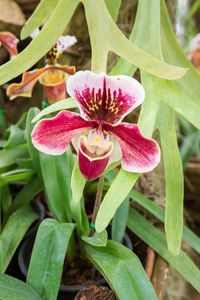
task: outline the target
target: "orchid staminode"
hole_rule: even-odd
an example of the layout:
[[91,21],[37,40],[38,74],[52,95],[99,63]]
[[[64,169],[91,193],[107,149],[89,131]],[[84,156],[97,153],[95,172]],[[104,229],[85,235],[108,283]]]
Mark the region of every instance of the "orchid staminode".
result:
[[[36,69],[32,71],[24,73],[21,82],[16,84],[16,83],[10,85],[7,90],[7,94],[10,98],[12,100],[19,96],[28,97],[32,97],[32,91],[38,79],[42,85],[44,89],[49,105],[65,98],[66,98],[66,82],[67,76],[75,73],[75,67],[68,66],[64,65],[64,66],[57,64],[57,60],[60,55],[68,48],[76,43],[77,41],[75,37],[66,35],[68,36],[61,36],[55,44],[49,51],[46,56],[47,60],[47,65],[40,69]],[[37,29],[30,35],[34,39],[41,32]]]
[[143,102],[145,96],[145,92],[141,84],[135,79],[125,75],[113,76],[108,76],[104,73],[98,74],[88,71],[80,71],[70,77],[67,82],[67,91],[71,97],[75,99],[80,109],[80,114],[67,111],[61,111],[54,118],[41,120],[36,125],[32,133],[32,141],[34,146],[39,150],[45,153],[53,155],[60,155],[65,152],[68,145],[71,140],[78,153],[79,167],[82,174],[88,180],[93,180],[99,177],[110,163],[121,160],[122,168],[130,172],[147,172],[156,167],[160,160],[160,150],[156,141],[142,137],[138,125],[121,122],[124,117]]

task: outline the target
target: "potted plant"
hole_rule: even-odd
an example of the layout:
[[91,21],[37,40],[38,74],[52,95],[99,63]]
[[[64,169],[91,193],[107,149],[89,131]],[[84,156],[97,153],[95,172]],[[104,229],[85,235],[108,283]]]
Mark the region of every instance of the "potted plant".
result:
[[[198,100],[199,75],[184,55],[175,38],[169,19],[164,0],[139,1],[135,23],[129,40],[124,36],[115,23],[120,3],[109,1],[100,1],[83,0],[92,48],[92,71],[78,72],[68,78],[67,91],[71,97],[49,106],[41,112],[34,108],[29,113],[27,132],[27,141],[33,166],[43,183],[48,206],[55,219],[45,219],[40,226],[33,249],[26,284],[5,275],[0,275],[0,295],[6,299],[21,297],[33,299],[56,299],[59,287],[65,256],[69,262],[78,254],[83,259],[89,259],[104,276],[119,299],[157,299],[156,294],[137,256],[119,242],[108,239],[106,229],[114,216],[113,236],[116,240],[117,233],[126,226],[144,241],[177,270],[199,291],[200,273],[197,267],[181,248],[182,237],[199,253],[199,238],[183,224],[183,174],[175,128],[175,110],[198,129],[200,109]],[[63,32],[65,26],[69,21],[79,1],[57,1],[55,8],[43,0],[22,31],[22,37],[28,36],[49,17],[42,30],[26,49],[9,64],[1,67],[2,74],[0,78],[1,82],[6,82],[17,74],[22,73],[49,50]],[[159,130],[165,176],[165,211],[147,198],[132,189],[140,172],[149,171],[158,165],[160,154],[158,144],[151,139],[155,129]],[[97,190],[95,182],[88,185],[88,189],[97,191],[92,222],[90,227],[84,208],[83,192],[87,180],[92,181],[100,177]],[[129,208],[127,197],[133,199],[165,225],[165,235],[134,208]],[[142,102],[138,124],[119,123],[124,115]],[[113,51],[121,57],[111,72],[110,76],[106,75],[107,55],[109,51]],[[131,77],[138,66],[140,70],[142,86]],[[72,138],[78,159],[73,153],[71,148],[67,146]],[[79,108],[81,114],[69,112],[70,108]],[[112,170],[121,163],[118,174]],[[103,190],[107,190],[101,203]],[[46,7],[45,14],[41,14],[42,8]],[[106,177],[105,189],[102,175]],[[54,117],[49,115],[61,111]],[[25,64],[19,65],[23,58]],[[76,229],[76,237],[72,233]],[[144,101],[144,89],[146,94]]]

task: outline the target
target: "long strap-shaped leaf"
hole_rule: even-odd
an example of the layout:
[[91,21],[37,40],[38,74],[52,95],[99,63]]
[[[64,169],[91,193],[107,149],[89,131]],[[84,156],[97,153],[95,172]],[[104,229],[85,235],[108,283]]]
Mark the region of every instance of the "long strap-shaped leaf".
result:
[[39,158],[39,153],[37,149],[33,146],[32,142],[31,135],[34,125],[33,123],[32,125],[32,119],[36,116],[37,116],[40,111],[37,107],[33,107],[31,108],[30,108],[27,115],[26,124],[26,136],[29,153],[32,160],[32,162],[33,166],[37,173],[40,179],[41,179],[41,170]]
[[86,235],[89,233],[89,224],[87,218],[87,217],[83,208],[82,202],[83,192],[86,182],[86,180],[81,173],[79,168],[78,161],[79,160],[77,160],[74,165],[73,171],[72,174],[71,181],[72,197],[70,202],[70,206],[72,213],[73,217],[77,223],[77,227],[78,235],[81,236],[81,234]]
[[160,113],[157,120],[160,133],[162,150],[164,163],[165,173],[166,194],[165,217],[165,228],[168,246],[170,251],[175,255],[178,255],[180,250],[181,244],[183,225],[183,192],[184,194],[183,185],[183,175],[182,164],[178,147],[175,126],[175,117],[174,113],[166,104],[162,103],[160,106]]
[[4,168],[12,165],[16,163],[17,163],[17,159],[26,157],[28,156],[28,152],[27,145],[25,144],[17,146],[14,148],[7,149],[1,150],[0,151],[0,171],[1,173],[1,168]]
[[50,15],[55,8],[59,0],[42,0],[40,2],[35,10],[31,16],[27,21],[22,29],[20,36],[22,40],[23,39],[24,39],[31,35],[33,33],[35,29],[39,28],[42,24]]
[[125,201],[119,206],[113,218],[112,223],[112,240],[122,243],[126,229],[127,222],[129,209],[130,204],[129,203],[129,197],[127,197]]
[[162,47],[164,58],[167,62],[185,67],[189,67],[188,71],[181,79],[177,80],[178,85],[183,89],[198,103],[200,103],[200,96],[199,92],[200,80],[200,75],[188,59],[184,53],[177,40],[175,35],[168,15],[167,10],[165,3],[165,0],[161,0],[161,37]]
[[95,247],[88,244],[85,244],[86,253],[88,257],[96,267],[97,267],[107,280],[114,291],[120,300],[128,300],[132,299],[137,300],[156,300],[157,297],[153,288],[144,270],[140,261],[136,255],[126,247],[119,243],[108,240],[106,247]]
[[21,281],[15,278],[5,274],[0,274],[0,296],[2,300],[17,300],[15,299],[22,300],[42,300],[42,299],[38,293],[28,285]]
[[[87,21],[91,40],[92,52],[92,70],[97,73],[104,71],[106,71],[106,67],[107,55],[109,50],[113,51],[120,56],[124,57],[131,63],[148,72],[162,78],[171,79],[182,77],[186,70],[186,69],[179,68],[172,66],[160,61],[154,57],[140,49],[129,41],[118,28],[112,19],[103,0],[96,1],[90,0],[82,0],[85,8]],[[94,11],[98,11],[98,14],[94,14]]]
[[51,219],[45,219],[41,224],[38,231],[35,242],[32,254],[29,268],[27,278],[27,284],[36,290],[43,300],[52,300],[56,299],[60,283],[64,261],[65,256],[69,241],[75,225],[73,224],[59,223],[55,220]]
[[[134,200],[148,211],[162,222],[164,223],[165,219],[165,211],[155,203],[136,191],[134,190],[132,190],[129,195],[131,197],[130,198],[134,199]],[[200,254],[200,238],[189,229],[188,227],[184,226],[183,227],[183,239],[194,249]]]
[[42,189],[42,184],[38,177],[36,176],[34,176],[18,193],[14,199],[11,205],[8,210],[7,214],[9,215],[15,211],[15,210],[24,205],[29,203]]
[[[162,222],[163,224],[165,221],[165,210],[158,205],[157,204],[138,192],[134,190],[133,190],[129,193],[129,197],[143,207]],[[200,238],[192,231],[186,226],[184,224],[183,229],[183,239],[196,251],[200,254]],[[116,173],[114,170],[105,175],[105,177],[109,182],[110,185],[116,176]]]
[[70,176],[71,176],[70,171],[70,164],[66,151],[64,154],[57,156],[48,155],[41,152],[39,153],[42,176],[43,183],[44,185],[47,203],[49,207],[55,218],[56,218],[61,222],[71,222],[71,213],[69,203],[71,199]]
[[57,111],[67,109],[76,108],[77,106],[76,102],[71,98],[67,98],[67,99],[62,100],[55,103],[47,107],[40,112],[32,119],[32,123],[34,123],[38,121],[41,118],[47,115]]
[[[142,83],[147,91],[151,92],[151,103],[154,105],[149,106],[146,100],[144,103],[144,107],[142,107],[142,113],[139,122],[139,126],[142,122],[142,132],[145,133],[148,129],[149,123],[145,121],[147,120],[151,121],[145,116],[148,115],[147,110],[149,108],[156,111],[157,118],[155,126],[160,130],[161,142],[164,162],[166,183],[165,189],[166,191],[166,201],[165,226],[167,237],[168,247],[173,254],[178,255],[181,245],[183,225],[183,171],[176,138],[174,113],[163,101],[163,94],[165,94],[164,99],[167,101],[173,98],[174,102],[178,98],[179,100],[179,94],[173,97],[175,85],[173,82],[168,91],[168,98],[166,98],[165,90],[165,85],[167,85],[167,81],[153,76],[149,74],[142,74]],[[162,55],[160,37],[160,0],[156,7],[155,0],[154,3],[154,7],[156,15],[155,18],[155,26],[158,27],[153,29],[157,33],[154,39],[156,50],[155,55],[161,59],[162,59]],[[154,50],[148,45],[144,45],[148,52],[153,53]],[[140,17],[142,17],[142,13],[144,9],[144,5],[140,5]],[[139,32],[144,32],[143,26],[137,26],[140,28]],[[145,107],[146,109],[144,114]],[[154,123],[155,119],[153,119]]]
[[129,216],[127,225],[131,230],[157,252],[161,256],[170,263],[172,267],[176,269],[188,282],[190,282],[195,289],[200,292],[200,271],[197,267],[187,255],[181,250],[179,256],[174,256],[168,251],[167,246],[165,235],[155,227],[143,217],[135,210],[131,208],[129,212]]
[[[59,1],[47,23],[43,28],[38,36],[18,55],[13,59],[0,67],[0,85],[19,75],[28,69],[36,63],[40,58],[44,56],[55,43],[63,32],[67,24],[70,20],[77,5],[79,1],[77,0],[59,0]],[[181,72],[182,75],[182,69]]]
[[[1,267],[1,272],[4,272],[6,269],[17,247],[21,241],[30,225],[38,218],[38,216],[32,209],[29,205],[26,205],[19,209],[14,212],[9,218],[4,228],[0,237],[2,245],[3,263]],[[0,295],[1,297],[1,292]]]

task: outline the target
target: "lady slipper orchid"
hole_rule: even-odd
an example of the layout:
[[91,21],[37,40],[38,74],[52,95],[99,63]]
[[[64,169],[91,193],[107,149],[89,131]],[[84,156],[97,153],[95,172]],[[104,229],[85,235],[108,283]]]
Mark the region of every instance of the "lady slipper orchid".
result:
[[12,33],[8,32],[0,32],[0,45],[2,44],[8,51],[10,55],[10,57],[11,59],[15,57],[18,53],[17,49],[17,45],[19,41]]
[[[75,73],[75,67],[71,67],[66,65],[63,66],[56,63],[58,58],[67,48],[78,42],[74,36],[61,36],[54,46],[50,50],[46,55],[47,59],[47,65],[40,69],[36,69],[32,71],[24,73],[22,79],[21,83],[17,84],[15,83],[10,85],[7,90],[7,94],[11,100],[19,96],[27,97],[31,97],[33,88],[38,80],[38,78],[44,89],[49,105],[65,98],[66,98],[66,82],[67,76]],[[39,29],[37,29],[30,37],[35,38],[39,33]]]
[[124,75],[114,76],[108,76],[103,73],[97,75],[89,71],[80,71],[68,79],[67,84],[67,91],[71,97],[75,99],[80,109],[81,115],[73,112],[66,111],[62,111],[53,118],[39,121],[34,128],[32,135],[33,145],[39,150],[45,153],[53,155],[60,155],[65,152],[68,145],[71,140],[78,153],[79,165],[80,171],[87,180],[93,180],[100,176],[107,166],[113,162],[118,161],[122,158],[121,167],[130,172],[147,172],[156,167],[160,160],[160,151],[158,145],[154,140],[148,139],[142,136],[137,125],[121,122],[124,117],[143,102],[145,95],[142,85],[136,80],[130,77]]

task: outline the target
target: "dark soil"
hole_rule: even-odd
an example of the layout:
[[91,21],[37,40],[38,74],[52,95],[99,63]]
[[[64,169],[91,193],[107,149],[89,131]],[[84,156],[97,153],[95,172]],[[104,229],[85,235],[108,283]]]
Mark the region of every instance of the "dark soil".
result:
[[81,289],[77,295],[76,296],[75,300],[117,300],[117,299],[114,294],[109,288],[101,286],[97,286],[93,285],[93,286],[86,288]]
[[88,284],[98,280],[102,279],[102,276],[96,269],[89,261],[82,260],[79,257],[69,264],[66,261],[63,268],[63,273],[61,283],[63,285],[71,285]]

